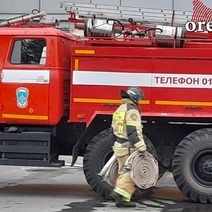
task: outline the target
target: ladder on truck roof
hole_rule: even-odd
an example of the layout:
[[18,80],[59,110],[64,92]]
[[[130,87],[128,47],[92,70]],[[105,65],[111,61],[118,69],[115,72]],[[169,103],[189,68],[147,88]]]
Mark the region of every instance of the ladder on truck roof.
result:
[[190,32],[186,31],[185,26],[187,22],[192,20],[193,13],[192,11],[153,9],[146,9],[139,7],[120,6],[91,3],[61,2],[61,6],[70,14],[69,22],[70,20],[70,32],[78,35],[82,35],[79,32],[80,30],[84,32],[84,37],[88,40],[90,44],[95,44],[105,45],[105,41],[111,42],[109,44],[119,45],[121,40],[127,45],[147,46],[172,47],[182,48],[187,38],[195,42],[200,40],[204,42],[212,38],[212,33]]
[[190,11],[171,10],[163,9],[146,9],[139,7],[118,6],[92,3],[61,2],[61,6],[71,15],[71,18],[75,18],[84,19],[91,17],[95,15],[96,18],[105,18],[116,19],[123,22],[129,22],[129,19],[133,20],[133,22],[148,25],[153,25],[162,24],[172,26],[184,26],[186,22],[191,20],[192,16],[192,12]]

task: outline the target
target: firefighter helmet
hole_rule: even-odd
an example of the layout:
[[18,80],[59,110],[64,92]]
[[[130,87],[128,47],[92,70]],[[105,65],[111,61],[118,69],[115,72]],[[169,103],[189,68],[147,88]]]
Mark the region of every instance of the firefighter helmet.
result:
[[144,95],[142,90],[138,87],[129,87],[127,91],[123,90],[121,90],[120,94],[122,98],[128,98],[132,100],[135,104],[138,104],[138,101],[142,99],[144,99]]

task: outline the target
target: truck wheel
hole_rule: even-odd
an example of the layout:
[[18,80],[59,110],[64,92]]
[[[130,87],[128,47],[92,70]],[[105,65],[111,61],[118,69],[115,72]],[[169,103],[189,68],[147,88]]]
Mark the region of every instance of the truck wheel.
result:
[[91,143],[87,146],[86,151],[84,155],[83,162],[83,170],[87,181],[90,186],[91,186],[92,190],[101,195],[102,197],[109,198],[109,194],[112,190],[114,188],[104,181],[103,182],[101,177],[97,175],[101,170],[103,167],[113,154],[113,152],[112,147],[114,142],[112,134],[110,131],[110,129],[106,129],[95,136]]
[[203,129],[193,132],[188,135],[181,141],[176,150],[173,156],[173,162],[172,164],[173,168],[173,174],[175,181],[179,188],[185,196],[196,202],[205,203],[212,203],[212,129],[206,128],[208,129]]
[[[112,147],[115,140],[114,140],[111,132],[110,129],[106,129],[95,136],[91,143],[88,146],[84,155],[83,166],[84,173],[87,181],[90,186],[91,186],[92,190],[101,195],[102,197],[109,198],[109,194],[112,190],[114,188],[107,183],[103,181],[101,177],[97,175],[101,170],[103,167],[113,154]],[[157,158],[157,153],[153,145],[149,139],[145,136],[144,135],[144,139],[146,143],[148,151],[156,158]]]

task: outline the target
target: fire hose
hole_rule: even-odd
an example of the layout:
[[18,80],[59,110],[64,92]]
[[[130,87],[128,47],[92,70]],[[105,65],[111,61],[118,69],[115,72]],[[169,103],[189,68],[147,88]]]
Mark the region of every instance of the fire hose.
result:
[[[158,179],[159,173],[158,163],[156,159],[148,152],[146,151],[147,152],[141,154],[139,151],[136,151],[130,155],[125,164],[126,169],[130,171],[130,176],[132,180],[138,188],[145,189],[147,189],[155,185]],[[115,183],[118,176],[118,165],[115,154],[110,159],[105,165],[99,174],[103,179],[103,181],[105,181],[109,184],[115,187]]]

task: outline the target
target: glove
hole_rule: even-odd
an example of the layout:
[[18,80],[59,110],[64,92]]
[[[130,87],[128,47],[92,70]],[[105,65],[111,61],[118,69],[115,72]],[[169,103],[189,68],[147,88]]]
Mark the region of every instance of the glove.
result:
[[143,145],[139,147],[138,150],[141,154],[144,154],[146,151],[147,150],[146,145]]

